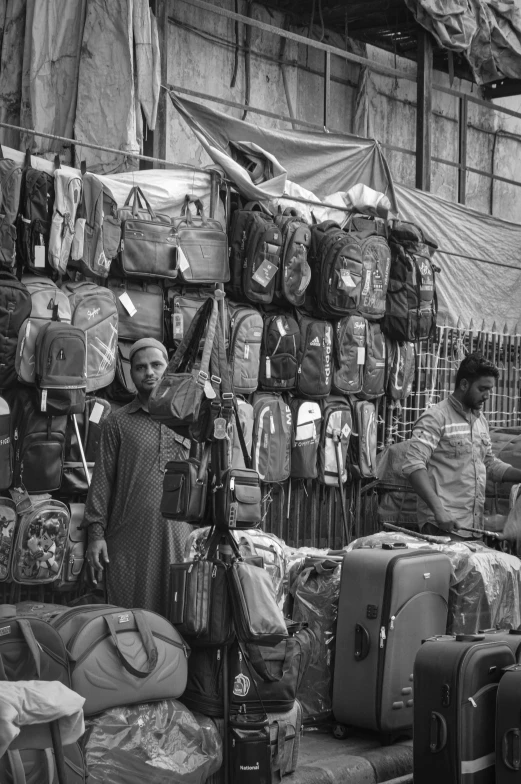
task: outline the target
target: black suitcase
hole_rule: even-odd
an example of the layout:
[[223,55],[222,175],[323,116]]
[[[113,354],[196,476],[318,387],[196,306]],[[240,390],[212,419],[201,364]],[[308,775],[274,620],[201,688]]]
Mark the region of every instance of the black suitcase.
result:
[[403,734],[410,734],[413,722],[413,667],[415,655],[425,638],[445,632],[451,563],[445,554],[429,550],[409,550],[406,546],[397,548],[395,543],[384,543],[383,548],[363,548],[347,552],[343,561],[338,613],[336,651],[333,687],[333,714],[340,723],[379,731],[386,741]]
[[511,645],[500,639],[494,640],[492,635],[479,634],[451,636],[444,635],[427,640],[417,654],[414,669],[415,694],[413,768],[414,780],[426,784],[494,784],[496,695],[503,669],[514,664],[515,660]]
[[521,665],[517,664],[506,669],[503,674],[497,692],[496,711],[496,753],[495,766],[496,784],[513,784],[520,781],[521,775]]

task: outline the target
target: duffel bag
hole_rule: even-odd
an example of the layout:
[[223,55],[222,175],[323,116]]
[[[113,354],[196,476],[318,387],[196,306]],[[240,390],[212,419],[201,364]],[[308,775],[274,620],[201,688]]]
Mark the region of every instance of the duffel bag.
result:
[[205,217],[202,201],[197,200],[193,203],[197,209],[197,216],[193,216],[190,210],[191,199],[186,195],[181,217],[172,219],[175,235],[177,248],[176,271],[180,282],[192,284],[211,284],[228,282],[230,278],[227,235],[219,221]]
[[230,678],[230,709],[234,712],[252,714],[264,712],[283,713],[293,709],[298,688],[308,666],[312,653],[315,636],[311,630],[304,628],[275,645],[271,646],[236,643],[232,646],[229,656]]
[[127,610],[106,605],[86,606],[71,609],[52,622],[67,647],[71,664],[71,688],[85,698],[84,712],[86,716],[94,715],[110,708],[171,698],[177,698],[186,690],[188,647],[175,629],[165,618],[146,610]]
[[287,637],[288,633],[282,612],[278,606],[272,581],[267,571],[241,559],[236,559],[230,567],[230,594],[237,637],[241,642],[266,644],[276,643]]
[[35,616],[18,615],[15,605],[1,605],[0,610],[0,680],[16,681],[21,680],[59,681],[70,688],[69,671],[65,646],[60,636],[50,623]]
[[[50,744],[47,748],[28,748],[8,750],[0,759],[0,781],[4,784],[39,784],[43,782],[47,784],[58,784],[55,760]],[[86,769],[79,742],[63,746],[67,784],[86,784]]]

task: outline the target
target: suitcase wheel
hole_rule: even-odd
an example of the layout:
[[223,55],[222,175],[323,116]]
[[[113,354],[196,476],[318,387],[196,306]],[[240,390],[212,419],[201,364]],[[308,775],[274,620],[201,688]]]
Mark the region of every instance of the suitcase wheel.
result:
[[333,735],[336,739],[343,740],[348,738],[352,732],[352,728],[348,726],[341,724],[335,724],[333,727]]

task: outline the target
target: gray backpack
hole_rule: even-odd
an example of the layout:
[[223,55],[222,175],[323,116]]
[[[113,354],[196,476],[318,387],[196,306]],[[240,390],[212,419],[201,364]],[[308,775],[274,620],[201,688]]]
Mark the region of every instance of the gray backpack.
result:
[[363,384],[368,324],[362,316],[352,315],[341,319],[336,323],[334,337],[334,354],[332,387],[333,391],[343,394],[355,394],[362,391]]
[[253,425],[252,466],[258,473],[262,482],[269,483],[279,483],[289,479],[290,473],[292,435],[292,417],[290,407],[279,394],[258,392],[253,396],[253,405],[254,421]]
[[263,331],[263,319],[259,312],[252,307],[235,304],[230,302],[229,307],[230,322],[229,329],[229,345],[228,354],[233,390],[235,394],[243,394],[247,395],[255,392],[258,386],[261,343]]

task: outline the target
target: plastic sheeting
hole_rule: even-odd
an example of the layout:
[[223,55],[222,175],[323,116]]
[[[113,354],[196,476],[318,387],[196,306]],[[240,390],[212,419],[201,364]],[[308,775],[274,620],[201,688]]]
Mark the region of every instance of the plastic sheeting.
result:
[[446,545],[440,545],[424,542],[405,534],[381,532],[370,536],[359,538],[346,547],[347,551],[365,546],[380,547],[383,542],[406,542],[411,549],[434,549],[447,554],[451,562],[451,571],[447,633],[477,633],[480,629],[497,628],[521,628],[521,561],[515,556],[491,549],[479,543],[452,542]]
[[198,713],[196,717],[175,699],[162,702],[109,710],[88,721],[85,739],[85,757],[89,773],[89,784],[187,784],[200,784],[220,768],[222,761],[222,741],[214,723]]
[[468,60],[478,84],[483,84],[507,77],[517,79],[521,78],[521,7],[517,0],[441,0],[405,0],[407,6],[414,14],[417,21],[434,36],[441,46],[450,50],[463,53]]

